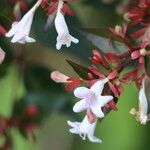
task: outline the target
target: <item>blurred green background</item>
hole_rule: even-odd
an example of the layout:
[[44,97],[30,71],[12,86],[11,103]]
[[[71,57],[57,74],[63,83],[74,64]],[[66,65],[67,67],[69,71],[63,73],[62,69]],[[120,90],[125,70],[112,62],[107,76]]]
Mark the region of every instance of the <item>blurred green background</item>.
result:
[[[135,118],[129,114],[130,109],[138,105],[138,92],[134,84],[130,84],[125,90],[118,102],[118,112],[111,112],[102,122],[97,124],[96,132],[96,136],[103,140],[103,144],[93,144],[88,141],[83,141],[80,137],[69,133],[69,128],[66,122],[69,120],[82,119],[80,115],[73,114],[72,107],[75,102],[76,102],[72,94],[65,92],[62,85],[54,83],[49,77],[51,70],[58,70],[70,76],[77,76],[66,62],[66,59],[70,59],[83,65],[89,64],[88,59],[91,55],[91,50],[95,48],[94,46],[90,44],[87,40],[76,32],[76,28],[105,28],[119,24],[123,21],[123,17],[117,14],[116,10],[122,1],[116,0],[109,4],[104,3],[99,0],[79,0],[79,1],[72,3],[71,6],[75,13],[75,17],[65,16],[71,33],[80,39],[80,43],[78,45],[74,45],[70,48],[63,47],[62,51],[57,51],[55,47],[56,31],[53,27],[44,33],[43,28],[46,20],[45,13],[41,8],[37,11],[32,29],[32,34],[37,40],[37,44],[15,45],[11,44],[8,39],[0,38],[0,44],[6,52],[6,58],[4,62],[1,66],[0,95],[1,102],[0,107],[0,115],[8,117],[12,116],[13,111],[20,120],[22,112],[29,104],[35,104],[40,109],[39,116],[32,122],[40,123],[40,128],[36,131],[37,137],[36,143],[27,139],[16,129],[11,129],[10,133],[13,141],[13,150],[84,150],[82,149],[91,150],[142,150],[140,149],[147,150],[150,145],[149,141],[150,137],[150,129],[149,124],[143,126],[136,122]],[[1,13],[0,11],[0,23],[5,24],[5,21],[12,22],[3,17],[6,12]],[[3,2],[0,3],[0,10],[2,10],[2,4],[4,3],[3,7],[5,7],[9,10],[10,6]],[[0,143],[3,143],[3,137],[0,137]],[[16,106],[14,108],[14,102]]]

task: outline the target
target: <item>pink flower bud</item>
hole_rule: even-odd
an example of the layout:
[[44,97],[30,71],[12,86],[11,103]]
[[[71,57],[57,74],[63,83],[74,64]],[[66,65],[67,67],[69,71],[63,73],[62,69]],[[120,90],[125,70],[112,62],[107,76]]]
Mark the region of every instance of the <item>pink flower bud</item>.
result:
[[118,109],[114,101],[113,100],[109,102],[108,103],[109,108],[115,111],[119,110]]
[[110,73],[107,78],[110,80],[116,78],[118,74],[116,71],[114,71]]
[[93,75],[90,73],[88,73],[88,77],[89,79],[93,79]]
[[53,71],[50,76],[51,76],[51,79],[56,82],[59,83],[67,83],[68,81],[66,80],[70,78],[69,77],[63,74],[58,71]]
[[0,63],[1,65],[5,57],[5,53],[0,47]]
[[131,55],[131,58],[134,59],[136,59],[140,57],[140,51],[136,50],[138,51],[134,51]]
[[143,64],[145,61],[144,57],[140,57],[139,62],[141,64]]

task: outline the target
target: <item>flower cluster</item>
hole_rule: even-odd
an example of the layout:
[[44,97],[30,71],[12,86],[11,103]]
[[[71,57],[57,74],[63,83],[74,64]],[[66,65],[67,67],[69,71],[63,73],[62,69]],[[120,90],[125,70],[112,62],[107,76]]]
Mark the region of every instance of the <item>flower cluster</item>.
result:
[[[125,16],[131,21],[127,24],[123,24],[122,26],[117,25],[115,28],[108,28],[111,34],[109,43],[110,45],[110,49],[115,46],[113,39],[117,39],[123,43],[126,48],[125,52],[117,54],[110,52],[106,52],[102,50],[93,50],[93,55],[90,59],[92,65],[85,67],[71,61],[67,61],[81,78],[71,78],[57,71],[52,72],[51,77],[55,82],[60,83],[66,83],[66,90],[70,91],[74,89],[74,96],[81,100],[74,105],[73,110],[76,113],[86,111],[86,115],[82,122],[74,122],[68,121],[68,125],[71,126],[70,132],[74,134],[79,134],[82,139],[88,138],[91,142],[99,143],[103,142],[94,136],[94,132],[96,124],[98,119],[104,118],[107,113],[112,110],[118,110],[116,105],[121,93],[123,92],[123,84],[128,84],[134,81],[139,91],[139,108],[137,112],[135,108],[131,109],[130,113],[137,116],[135,117],[140,123],[145,125],[149,121],[148,108],[148,99],[145,88],[145,81],[147,77],[149,80],[149,71],[147,63],[149,59],[150,52],[149,48],[150,40],[150,24],[149,15],[150,2],[147,0],[142,0],[137,2],[129,9],[127,14]],[[134,68],[128,72],[124,73],[127,67]]]
[[[51,79],[58,83],[65,83],[65,89],[68,91],[73,91],[74,96],[79,100],[73,107],[73,111],[76,113],[85,112],[84,120],[80,122],[67,121],[68,125],[71,127],[69,131],[74,134],[78,134],[84,141],[87,137],[91,142],[100,143],[103,141],[94,135],[95,130],[98,120],[102,120],[111,110],[118,111],[117,103],[124,89],[123,84],[127,84],[134,82],[139,90],[139,107],[137,111],[134,107],[130,111],[131,114],[136,116],[136,120],[145,125],[150,120],[150,116],[148,113],[148,100],[147,89],[150,86],[146,86],[147,80],[150,80],[150,68],[149,70],[150,59],[150,0],[137,0],[136,1],[129,3],[133,5],[126,7],[127,12],[124,16],[128,23],[123,23],[122,25],[118,25],[114,28],[110,27],[109,29],[110,37],[108,37],[110,51],[106,53],[104,49],[92,50],[92,57],[89,58],[91,64],[89,66],[85,67],[69,60],[67,60],[69,64],[79,76],[79,78],[69,77],[58,71],[51,72]],[[71,35],[65,19],[65,15],[75,15],[68,5],[68,2],[71,2],[75,0],[37,0],[33,6],[28,11],[28,3],[22,0],[8,0],[16,4],[13,11],[16,19],[8,33],[0,24],[0,36],[5,36],[11,38],[11,42],[23,44],[28,43],[32,43],[36,41],[34,38],[30,37],[30,33],[35,13],[40,6],[47,12],[47,17],[48,17],[46,26],[48,26],[52,16],[57,33],[56,44],[56,49],[60,50],[64,44],[68,47],[70,47],[72,42],[76,44],[80,41]],[[12,119],[4,118],[0,118],[0,134],[5,134],[7,137],[7,132],[10,127],[16,127],[26,132],[31,131],[36,125],[31,121],[39,112],[36,106],[30,105],[24,112],[24,118],[19,119],[13,114]],[[117,43],[121,43],[125,48],[121,53],[115,53],[111,51],[112,49],[117,50]],[[0,46],[0,64],[4,61],[5,53]],[[12,142],[6,137],[8,140],[4,146],[9,146]],[[130,71],[125,69],[129,66]],[[21,17],[23,11],[25,15]]]
[[[56,47],[59,51],[61,49],[62,45],[67,45],[65,46],[70,47],[71,43],[72,42],[77,44],[79,41],[79,40],[70,35],[70,33],[64,17],[65,13],[70,14],[68,15],[73,15],[73,13],[69,7],[65,2],[73,1],[71,0],[38,0],[32,8],[24,15],[20,21],[16,21],[12,24],[12,28],[6,33],[6,37],[12,37],[12,38],[11,42],[14,43],[21,43],[19,44],[31,43],[35,42],[35,39],[34,39],[29,36],[31,28],[35,13],[38,7],[42,6],[44,9],[48,10],[48,14],[47,12],[48,17],[53,14],[56,14],[55,20],[55,24],[56,30],[58,34]],[[21,1],[17,1],[16,4],[16,8],[15,6],[14,11],[17,17],[15,18],[19,18],[18,15],[19,17],[18,8],[20,11],[21,5],[23,8],[27,5]],[[19,8],[18,6],[19,4]]]

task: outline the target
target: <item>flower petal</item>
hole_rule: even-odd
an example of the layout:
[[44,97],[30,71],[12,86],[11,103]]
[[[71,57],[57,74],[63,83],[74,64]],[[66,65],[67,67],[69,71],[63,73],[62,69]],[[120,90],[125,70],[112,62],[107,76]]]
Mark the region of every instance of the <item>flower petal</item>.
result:
[[98,95],[98,94],[102,94],[102,92],[104,88],[105,83],[109,81],[108,80],[106,77],[106,79],[98,81],[90,88],[94,93]]
[[68,120],[67,123],[68,125],[74,128],[79,127],[79,125],[82,123],[78,122],[72,122]]
[[80,134],[80,129],[79,128],[81,123],[79,122],[75,122],[67,121],[67,124],[72,127],[69,131],[74,134]]
[[86,99],[82,99],[84,100],[81,100],[74,105],[73,110],[73,111],[77,113],[80,112],[81,112],[85,110],[89,107],[88,101]]
[[91,90],[85,87],[79,87],[74,90],[74,95],[78,98],[82,99],[83,98],[92,98],[90,97],[94,95],[94,94]]
[[78,39],[73,37],[73,36],[70,35],[71,41],[76,44],[80,42],[79,41]]
[[96,143],[102,143],[102,140],[94,136],[88,135],[88,138],[91,142]]
[[7,37],[11,37],[17,32],[18,28],[18,22],[14,22],[12,25],[12,28],[4,35]]
[[56,49],[59,50],[60,50],[62,46],[61,42],[57,41],[56,45]]
[[99,96],[97,102],[99,104],[96,104],[102,107],[106,105],[109,101],[113,100],[113,96]]
[[97,116],[95,117],[102,118],[104,117],[104,113],[102,111],[101,107],[95,106],[97,107],[93,107],[93,105],[91,108],[92,112]]
[[140,114],[139,119],[142,125],[143,123],[145,125],[147,121],[148,117],[147,115],[148,111],[148,103],[147,98],[145,92],[145,79],[143,79],[142,86],[142,87],[139,92],[139,112]]
[[33,43],[37,41],[35,39],[28,36],[27,37],[26,35],[25,40],[27,43]]
[[80,134],[80,131],[76,128],[72,128],[68,130],[70,131],[69,132],[73,134]]
[[26,41],[24,39],[25,37],[26,36],[18,31],[13,37],[11,41],[13,43],[15,43],[21,41]]

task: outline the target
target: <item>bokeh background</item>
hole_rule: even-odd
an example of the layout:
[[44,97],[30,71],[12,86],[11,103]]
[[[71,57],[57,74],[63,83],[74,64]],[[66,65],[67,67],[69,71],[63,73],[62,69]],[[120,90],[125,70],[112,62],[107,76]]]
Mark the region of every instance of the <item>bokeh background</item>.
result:
[[[66,59],[72,60],[83,65],[89,65],[89,60],[88,59],[91,55],[91,50],[95,48],[91,43],[87,41],[85,37],[81,36],[77,31],[77,29],[86,28],[86,29],[93,28],[107,28],[107,27],[122,23],[123,19],[121,12],[122,12],[122,7],[123,0],[79,0],[72,3],[71,6],[75,13],[75,17],[65,16],[71,33],[81,40],[78,45],[73,45],[69,48],[63,47],[61,51],[57,51],[55,48],[55,42],[57,34],[53,25],[46,31],[43,30],[46,20],[45,13],[41,8],[37,11],[32,28],[32,35],[36,38],[37,42],[35,44],[17,45],[11,44],[9,40],[4,38],[0,37],[0,44],[6,53],[6,58],[4,62],[0,67],[0,117],[12,117],[15,113],[15,118],[22,120],[24,113],[28,107],[28,106],[33,105],[38,108],[38,114],[35,118],[31,118],[29,122],[37,124],[39,127],[36,131],[36,140],[35,142],[25,135],[21,129],[13,128],[10,129],[9,133],[12,138],[13,144],[13,150],[84,150],[82,149],[91,150],[142,150],[140,149],[147,150],[150,146],[150,127],[149,122],[147,125],[143,126],[136,122],[134,117],[129,114],[130,108],[138,106],[138,92],[134,84],[131,84],[125,88],[124,92],[121,96],[117,105],[119,109],[117,112],[111,112],[102,122],[97,124],[96,132],[96,136],[100,137],[104,142],[101,144],[93,144],[88,141],[83,141],[80,137],[69,133],[69,128],[66,122],[69,120],[81,119],[83,114],[79,115],[73,113],[72,108],[73,105],[76,101],[72,93],[65,92],[63,85],[54,83],[50,78],[50,72],[54,70],[58,70],[69,76],[77,76],[73,71],[71,67],[67,64]],[[2,0],[0,2],[0,23],[7,26],[9,28],[14,18],[13,17],[10,11],[13,6]],[[0,144],[2,144],[4,140],[4,136],[0,136]]]

